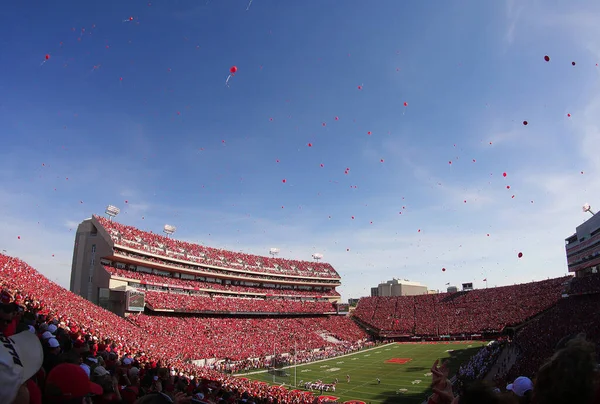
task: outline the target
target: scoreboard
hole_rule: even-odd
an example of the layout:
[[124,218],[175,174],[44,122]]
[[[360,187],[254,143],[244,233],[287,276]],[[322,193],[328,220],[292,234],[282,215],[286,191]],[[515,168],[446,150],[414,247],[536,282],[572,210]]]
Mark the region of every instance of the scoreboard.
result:
[[145,293],[143,292],[130,290],[126,292],[126,311],[144,311],[145,301]]

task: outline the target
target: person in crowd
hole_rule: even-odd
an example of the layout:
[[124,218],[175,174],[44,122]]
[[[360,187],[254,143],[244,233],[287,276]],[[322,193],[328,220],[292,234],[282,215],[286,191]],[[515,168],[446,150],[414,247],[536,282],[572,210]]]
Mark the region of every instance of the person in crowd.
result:
[[512,392],[517,398],[519,404],[529,404],[531,401],[531,397],[533,393],[533,383],[530,378],[524,376],[520,376],[514,380],[514,382],[506,386],[506,390]]
[[560,343],[558,347],[565,346],[560,349],[545,363],[541,366],[538,372],[533,392],[533,401],[537,404],[589,404],[595,393],[597,374],[596,352],[594,343],[586,341],[584,334],[580,334],[574,338]]
[[[23,331],[9,337],[0,332],[0,403],[15,404],[28,404],[31,399],[30,389],[28,381],[40,370],[43,362],[43,350],[40,342],[36,335],[28,331]],[[32,386],[32,393],[34,393],[34,386]]]
[[45,398],[47,404],[91,404],[91,395],[99,396],[103,396],[103,390],[101,386],[91,381],[86,372],[81,366],[69,363],[63,363],[54,367],[48,376],[45,382]]

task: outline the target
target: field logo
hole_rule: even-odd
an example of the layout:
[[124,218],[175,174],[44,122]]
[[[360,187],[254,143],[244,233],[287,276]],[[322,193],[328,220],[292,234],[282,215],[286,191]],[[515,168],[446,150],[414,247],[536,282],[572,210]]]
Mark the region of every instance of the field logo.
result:
[[341,370],[341,368],[332,367],[334,368],[330,368],[324,371],[328,372],[335,372]]
[[416,380],[415,380],[411,382],[414,386],[414,384],[419,384],[423,381],[418,379]]
[[385,363],[386,363],[405,364],[413,360],[411,359],[413,358],[393,358],[385,361]]

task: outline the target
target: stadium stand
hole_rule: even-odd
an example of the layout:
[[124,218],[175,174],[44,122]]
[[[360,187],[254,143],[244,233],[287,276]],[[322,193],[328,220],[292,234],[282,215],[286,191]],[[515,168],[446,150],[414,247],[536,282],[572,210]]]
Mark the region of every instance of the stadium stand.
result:
[[155,285],[175,289],[183,289],[210,292],[215,292],[250,295],[273,296],[306,297],[339,296],[339,293],[334,290],[325,291],[321,291],[317,293],[299,290],[266,288],[215,283],[196,280],[188,280],[138,272],[117,268],[110,266],[104,266],[104,268],[114,279],[122,279],[128,281],[138,281],[142,284],[149,285]]
[[[18,329],[11,327],[23,321],[28,325],[40,336],[46,352],[52,351],[57,343],[67,352],[74,354],[77,365],[82,352],[87,352],[95,365],[100,360],[113,370],[118,366],[137,369],[140,374],[156,375],[165,382],[178,376],[192,392],[199,391],[206,395],[220,396],[225,391],[239,399],[243,396],[264,399],[276,397],[283,402],[313,403],[313,397],[296,391],[281,390],[275,391],[265,384],[226,375],[223,370],[241,369],[245,366],[268,366],[266,355],[273,353],[273,341],[277,341],[280,352],[300,351],[298,355],[301,362],[330,357],[349,352],[371,344],[366,341],[366,333],[347,317],[335,316],[318,316],[295,318],[238,318],[153,316],[145,314],[134,315],[127,320],[101,308],[53,283],[21,260],[0,254],[0,280],[3,307],[22,307],[11,313],[12,321],[2,324],[1,332],[13,336]],[[189,360],[201,358],[218,358],[227,359],[226,365],[197,367]],[[53,367],[77,379],[60,364],[45,364],[50,372]],[[46,384],[53,378],[51,373]],[[242,343],[244,350],[238,349]]]
[[559,301],[570,277],[563,277],[548,280],[517,285],[452,293],[443,293],[428,295],[392,297],[367,297],[360,300],[354,314],[361,323],[368,325],[383,334],[428,336],[451,335],[467,333],[501,332],[506,326],[519,324],[553,306]]
[[93,216],[109,233],[114,243],[125,246],[132,247],[137,250],[167,257],[174,257],[196,263],[206,264],[249,272],[279,275],[294,275],[306,277],[333,278],[339,280],[339,274],[328,263],[314,263],[310,262],[258,256],[208,247],[190,243],[143,231],[136,228],[118,223],[99,216]]
[[146,304],[150,306],[152,310],[176,310],[182,312],[209,313],[209,312],[220,313],[276,313],[280,314],[285,313],[291,314],[308,313],[334,313],[335,309],[330,302],[300,301],[280,299],[268,299],[225,297],[217,297],[193,295],[184,292],[177,294],[173,293],[146,291]]

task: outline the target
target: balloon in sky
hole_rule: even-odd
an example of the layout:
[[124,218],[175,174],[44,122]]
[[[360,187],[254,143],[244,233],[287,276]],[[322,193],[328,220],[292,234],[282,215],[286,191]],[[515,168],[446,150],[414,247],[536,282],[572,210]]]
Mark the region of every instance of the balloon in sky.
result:
[[231,78],[232,77],[234,76],[238,69],[237,66],[233,65],[229,70],[230,73],[227,78],[225,83],[227,87],[229,87],[228,83]]
[[544,55],[544,59],[547,63],[548,62],[550,61],[550,58],[547,54],[545,57]]

